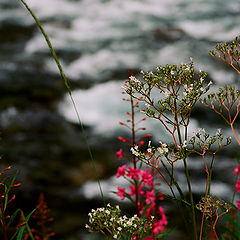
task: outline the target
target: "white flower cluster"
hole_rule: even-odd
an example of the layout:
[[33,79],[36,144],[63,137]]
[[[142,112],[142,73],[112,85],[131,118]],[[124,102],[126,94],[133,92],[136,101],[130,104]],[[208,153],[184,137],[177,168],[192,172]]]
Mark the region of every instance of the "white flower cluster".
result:
[[161,146],[157,148],[157,149],[160,154],[161,155],[165,154],[169,152],[167,145],[168,144],[162,143],[160,140],[159,142]]
[[138,84],[141,82],[134,76],[130,76],[129,79],[130,81],[135,83]]
[[130,150],[132,153],[132,154],[138,157],[140,154],[138,150],[138,146],[136,144],[133,148],[132,146]]
[[105,228],[111,231],[113,238],[118,239],[123,232],[125,233],[129,233],[129,234],[137,232],[139,228],[139,225],[141,225],[141,221],[136,214],[134,216],[129,218],[126,216],[121,216],[121,212],[119,206],[117,205],[114,209],[109,203],[106,208],[102,208],[92,209],[90,213],[88,214],[89,216],[89,225],[87,224],[84,226],[91,231],[96,231],[101,230],[101,231]]

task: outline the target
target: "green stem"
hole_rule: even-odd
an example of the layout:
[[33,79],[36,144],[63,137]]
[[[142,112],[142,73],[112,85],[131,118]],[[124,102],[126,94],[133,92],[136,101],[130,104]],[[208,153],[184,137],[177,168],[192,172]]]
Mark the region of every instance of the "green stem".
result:
[[40,22],[28,5],[26,3],[24,0],[20,0],[32,16],[43,35],[47,43],[51,53],[56,63],[59,70],[61,76],[67,89],[77,117],[78,121],[80,125],[84,140],[85,144],[86,144],[87,148],[92,164],[95,174],[97,178],[98,183],[102,199],[105,206],[106,206],[105,200],[100,182],[100,178],[98,174],[91,150],[88,141],[82,122],[80,118],[80,116],[76,107],[76,104],[73,98],[71,89],[69,85],[66,77],[63,70],[61,65],[59,61],[55,51],[53,48],[48,36],[44,30]]
[[[191,210],[191,214],[193,227],[193,231],[194,239],[197,240],[198,238],[197,231],[196,220],[195,207],[194,203],[192,190],[191,185],[191,184],[188,167],[187,164],[186,157],[183,158],[185,173],[186,179],[187,181],[190,198]],[[179,141],[180,145],[182,145],[182,140],[181,136],[180,127],[178,121],[177,110],[177,106],[176,99],[174,99],[175,111],[175,119],[177,130]]]

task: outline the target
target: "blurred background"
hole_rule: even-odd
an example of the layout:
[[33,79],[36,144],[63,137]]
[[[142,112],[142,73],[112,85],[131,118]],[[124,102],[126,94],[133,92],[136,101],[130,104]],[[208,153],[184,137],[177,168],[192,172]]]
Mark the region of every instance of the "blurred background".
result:
[[[127,136],[127,132],[118,122],[126,119],[125,112],[129,109],[129,105],[122,101],[121,87],[127,78],[129,68],[133,69],[133,73],[138,76],[141,70],[147,71],[154,70],[158,65],[188,63],[191,56],[194,60],[196,69],[202,69],[208,73],[208,79],[214,82],[213,90],[225,84],[234,84],[239,86],[238,76],[232,69],[207,54],[220,42],[233,40],[240,32],[240,0],[73,0],[28,0],[27,2],[40,20],[48,34],[62,64],[72,90],[81,119],[84,125],[102,183],[104,192],[108,201],[115,201],[112,191],[116,190],[119,183],[112,177],[121,163],[114,157],[121,144],[116,137],[120,135]],[[45,41],[32,18],[19,0],[0,0],[0,141],[1,166],[12,165],[13,171],[20,170],[19,176],[22,186],[18,192],[17,204],[28,211],[35,207],[40,193],[44,191],[48,205],[55,220],[52,226],[58,240],[88,239],[84,228],[90,208],[102,206],[95,176],[76,116],[63,82]],[[233,169],[235,165],[237,148],[234,143],[218,157],[213,182],[213,192],[220,196],[229,198],[233,187]],[[199,104],[192,118],[192,129],[201,127],[215,133],[217,128],[222,128],[225,135],[231,136],[231,130],[226,128],[220,118],[210,112]],[[144,123],[148,132],[153,134],[153,139],[168,142],[170,138],[156,121]],[[198,190],[205,187],[200,179],[199,163],[196,159],[190,166],[194,174],[194,193],[201,194]],[[225,179],[221,180],[224,169]],[[183,174],[179,165],[179,175]]]

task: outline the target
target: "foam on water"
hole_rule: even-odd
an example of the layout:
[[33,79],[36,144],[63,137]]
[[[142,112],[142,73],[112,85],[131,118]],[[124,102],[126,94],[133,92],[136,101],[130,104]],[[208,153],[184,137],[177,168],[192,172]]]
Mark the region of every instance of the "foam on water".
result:
[[[44,0],[40,1],[36,0],[27,0],[40,19],[67,19],[68,23],[67,27],[63,24],[55,23],[58,21],[48,20],[44,25],[46,31],[50,36],[52,42],[55,48],[62,49],[66,49],[70,46],[79,53],[79,59],[72,62],[66,67],[66,73],[73,78],[79,79],[84,76],[93,79],[103,79],[105,76],[105,71],[115,71],[118,67],[143,69],[152,68],[160,64],[172,63],[179,63],[188,61],[189,57],[195,57],[205,58],[208,53],[207,45],[207,41],[223,41],[231,40],[235,35],[239,34],[239,28],[238,23],[240,19],[238,12],[240,11],[240,3],[235,0],[223,1],[211,1],[199,0],[195,1],[185,0],[112,0],[108,1],[96,0],[69,1],[65,0]],[[145,42],[141,37],[151,35],[153,30],[160,29],[166,29],[169,27],[175,27],[186,33],[190,38],[185,38],[179,42],[168,42],[164,44],[160,44],[155,49]],[[26,45],[26,53],[31,54],[41,51],[47,51],[47,46],[39,32]],[[206,41],[205,48],[198,48],[198,42],[203,39]],[[51,63],[47,62],[46,66],[49,70],[53,70]],[[113,48],[114,44],[121,41],[117,50]],[[200,59],[198,63],[205,62],[206,59]],[[216,43],[212,43],[212,48]],[[201,54],[205,51],[205,55]]]

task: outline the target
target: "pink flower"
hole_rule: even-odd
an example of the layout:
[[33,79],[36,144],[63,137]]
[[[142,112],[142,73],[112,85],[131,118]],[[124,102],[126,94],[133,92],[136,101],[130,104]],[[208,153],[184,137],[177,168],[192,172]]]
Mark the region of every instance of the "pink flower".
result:
[[152,203],[148,208],[146,212],[146,216],[148,216],[148,218],[151,214],[151,212],[155,210],[155,205],[156,207],[155,201],[153,202]]
[[152,186],[153,182],[153,177],[149,172],[147,169],[146,171],[142,171],[142,181],[146,184],[150,186]]
[[129,167],[128,169],[128,173],[127,176],[136,180],[139,180],[140,179],[139,174],[140,176],[141,170],[139,169],[137,169]]
[[143,238],[143,240],[154,240],[153,236],[151,236]]
[[124,176],[125,174],[126,165],[122,165],[124,166],[118,167],[118,168],[116,176],[118,179],[120,176]]
[[240,200],[236,200],[236,202],[238,210],[240,210]]
[[124,200],[125,196],[125,188],[118,187],[118,192],[115,194],[121,197],[121,200]]
[[237,182],[235,188],[236,186],[236,192],[240,192],[240,178]]
[[[132,196],[132,195],[136,195],[136,188],[134,184],[133,183],[130,187],[130,191],[129,195]],[[142,191],[143,185],[140,184],[138,187],[137,191],[139,195],[144,195],[144,192]]]
[[119,161],[120,160],[123,158],[123,150],[122,149],[118,149],[120,150],[116,152],[116,157],[117,155]]
[[153,224],[153,233],[158,233],[164,231],[165,227],[168,223],[164,212],[164,209],[161,207],[158,208],[159,213],[161,216],[161,220],[158,221]]
[[146,194],[146,204],[148,204],[152,202],[155,202],[155,198],[156,200],[154,189],[150,190],[152,191],[147,191]]
[[240,164],[238,164],[236,168],[235,167],[234,172],[235,176],[239,176],[238,175],[240,172]]
[[160,220],[156,222],[153,224],[153,233],[156,233],[163,232],[165,228],[165,226],[162,222],[162,220]]

